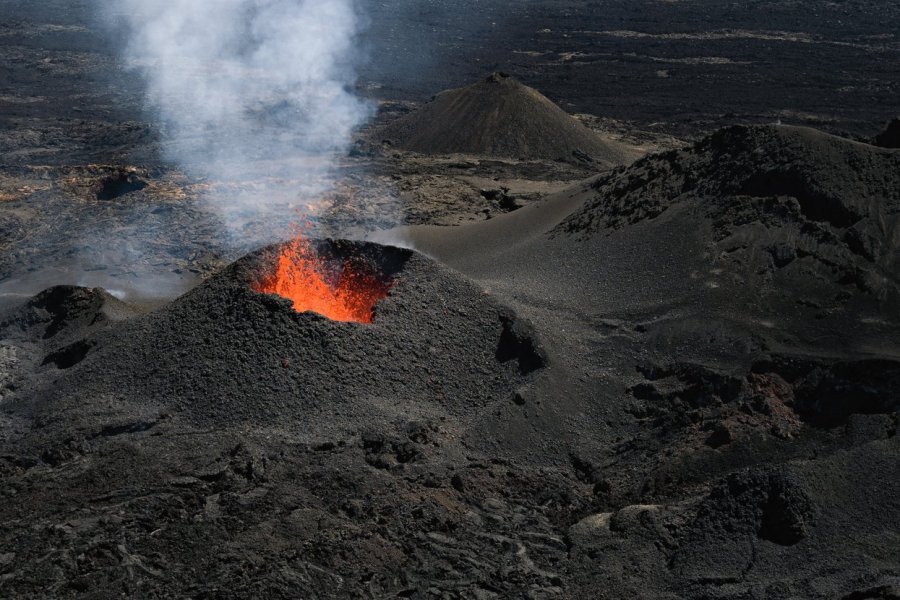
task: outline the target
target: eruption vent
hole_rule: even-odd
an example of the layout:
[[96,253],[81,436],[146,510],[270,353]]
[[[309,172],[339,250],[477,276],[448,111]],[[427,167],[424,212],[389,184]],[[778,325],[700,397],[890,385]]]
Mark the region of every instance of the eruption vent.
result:
[[292,301],[295,310],[299,312],[315,312],[336,321],[372,323],[375,304],[388,295],[392,282],[388,277],[367,270],[351,257],[340,259],[323,256],[303,234],[297,234],[294,239],[286,244],[280,251],[273,273],[254,286],[256,292],[275,294]]

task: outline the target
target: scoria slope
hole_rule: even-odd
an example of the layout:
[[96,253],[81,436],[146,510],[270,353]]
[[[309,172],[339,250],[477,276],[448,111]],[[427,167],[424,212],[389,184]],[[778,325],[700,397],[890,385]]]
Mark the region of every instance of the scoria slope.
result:
[[529,159],[566,160],[595,160],[604,165],[626,164],[636,155],[623,144],[603,139],[566,113],[538,91],[522,84],[506,74],[496,73],[486,79],[466,87],[442,92],[418,110],[387,126],[381,135],[402,148],[428,154],[447,154],[458,153]]

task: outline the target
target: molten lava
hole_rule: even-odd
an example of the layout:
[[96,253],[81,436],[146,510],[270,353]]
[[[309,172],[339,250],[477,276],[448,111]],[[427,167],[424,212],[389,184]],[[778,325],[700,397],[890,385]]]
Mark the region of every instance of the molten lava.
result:
[[320,256],[307,238],[298,232],[295,238],[284,246],[279,255],[276,269],[272,275],[256,285],[254,289],[259,292],[276,294],[292,301],[294,309],[299,312],[313,311],[335,321],[372,323],[375,303],[387,296],[391,284],[375,276],[359,271],[350,259],[341,262],[330,261]]

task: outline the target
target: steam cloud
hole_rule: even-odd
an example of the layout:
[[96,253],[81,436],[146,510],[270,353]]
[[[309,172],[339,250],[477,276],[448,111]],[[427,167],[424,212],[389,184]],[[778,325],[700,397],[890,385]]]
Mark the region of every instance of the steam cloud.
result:
[[[162,124],[165,157],[178,162],[190,175],[218,180],[252,178],[257,185],[252,194],[239,194],[228,199],[233,210],[225,221],[234,227],[234,214],[262,213],[272,201],[309,200],[327,189],[336,154],[346,151],[353,131],[370,115],[370,107],[350,91],[355,81],[355,39],[361,23],[354,0],[101,0],[112,23],[128,31],[125,59],[146,75],[148,106],[158,112]],[[223,205],[223,198],[215,198],[217,205]]]

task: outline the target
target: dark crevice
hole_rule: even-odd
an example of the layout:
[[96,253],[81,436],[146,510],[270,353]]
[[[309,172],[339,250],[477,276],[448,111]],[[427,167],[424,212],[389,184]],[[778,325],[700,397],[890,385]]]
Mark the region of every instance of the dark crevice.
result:
[[536,344],[531,326],[522,322],[509,314],[499,316],[503,327],[496,352],[496,359],[503,363],[516,360],[518,364],[518,370],[522,375],[526,375],[546,366],[546,353]]
[[61,369],[67,369],[79,364],[98,343],[93,340],[85,340],[83,339],[57,350],[46,356],[42,362],[42,365],[52,364]]
[[145,422],[143,421],[136,422],[118,425],[110,425],[103,428],[99,433],[97,437],[110,437],[132,433],[138,433],[150,430],[152,428],[157,425],[156,421]]
[[738,193],[745,195],[762,197],[775,196],[788,196],[796,198],[804,216],[813,221],[826,222],[838,228],[847,228],[858,222],[862,217],[854,213],[838,199],[821,193],[815,189],[800,172],[788,168],[788,170],[776,170],[759,173],[745,180]]
[[890,414],[900,409],[900,364],[894,361],[877,359],[842,362],[828,364],[800,358],[784,357],[774,357],[770,360],[756,362],[751,369],[756,373],[773,372],[784,378],[792,387],[794,396],[793,407],[802,420],[815,427],[827,429],[845,425],[852,414]]
[[100,188],[96,194],[97,200],[112,200],[132,192],[139,191],[147,187],[149,185],[133,173],[119,173],[105,178],[102,180]]

